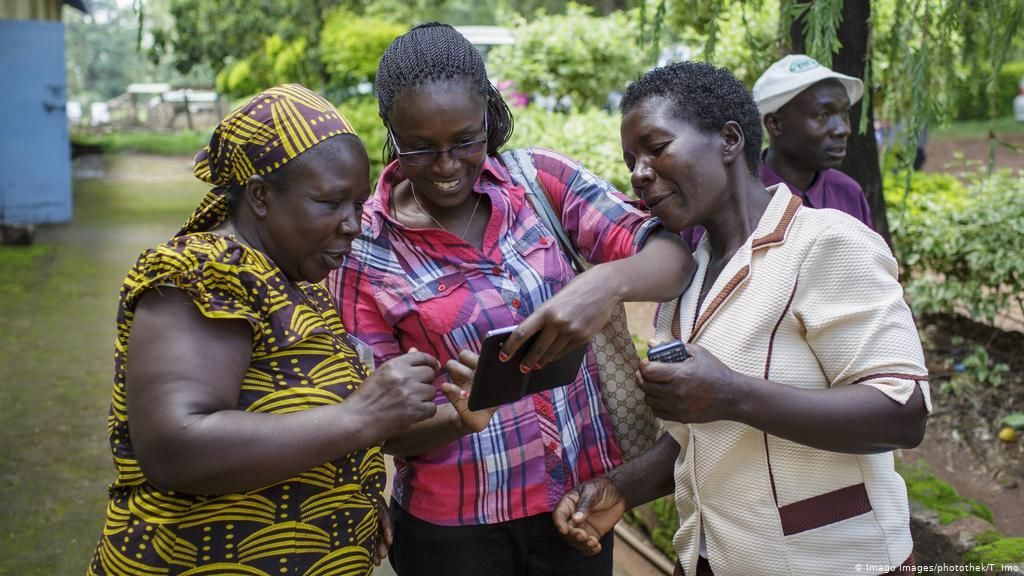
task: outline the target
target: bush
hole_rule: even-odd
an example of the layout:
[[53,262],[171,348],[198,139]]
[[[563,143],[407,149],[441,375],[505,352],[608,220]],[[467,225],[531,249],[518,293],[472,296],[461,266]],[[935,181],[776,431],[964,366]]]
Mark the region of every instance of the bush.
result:
[[326,89],[331,93],[350,94],[361,83],[373,83],[379,60],[390,43],[398,36],[408,31],[406,26],[381,19],[357,16],[345,10],[339,9],[331,12],[325,21],[320,40],[319,56],[328,78]]
[[378,106],[376,98],[371,95],[352,98],[344,101],[338,106],[339,110],[350,122],[365,146],[369,157],[371,169],[371,182],[374,186],[384,166],[382,151],[387,137],[387,133],[378,114]]
[[885,186],[894,250],[904,269],[904,285],[915,312],[953,314],[965,309],[973,317],[990,323],[1010,306],[1024,306],[1024,175],[1002,171],[989,176],[982,173],[973,174],[966,188],[949,175],[915,175],[911,181],[910,191],[905,194],[905,177],[887,176]]
[[569,97],[575,109],[599,108],[607,106],[610,92],[620,91],[643,70],[641,51],[637,44],[638,33],[633,21],[620,11],[605,17],[594,16],[590,8],[570,4],[565,15],[540,16],[529,23],[521,17],[513,28],[516,44],[494,48],[489,54],[490,72],[494,77],[515,81],[516,90],[559,100]]
[[217,91],[235,97],[254,94],[264,89],[284,83],[297,82],[315,89],[319,84],[306,40],[301,37],[287,43],[280,35],[274,35],[265,39],[262,48],[256,52],[220,71],[216,77]]
[[515,131],[512,139],[505,148],[513,148],[535,146],[549,148],[581,162],[590,171],[608,180],[627,195],[633,195],[628,172],[622,159],[619,135],[620,114],[595,109],[568,114],[547,111],[538,107],[514,108],[515,122]]
[[[956,86],[956,120],[983,120],[989,118],[989,102],[985,87],[989,71],[980,69],[979,74],[970,74]],[[1007,116],[1012,114],[1012,101],[1019,92],[1019,85],[1024,76],[1024,60],[1005,63],[999,73],[996,101],[995,117]]]

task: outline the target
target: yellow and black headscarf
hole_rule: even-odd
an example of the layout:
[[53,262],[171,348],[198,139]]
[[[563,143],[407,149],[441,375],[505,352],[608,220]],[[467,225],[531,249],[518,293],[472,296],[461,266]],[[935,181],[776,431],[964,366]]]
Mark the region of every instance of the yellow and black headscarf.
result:
[[228,217],[229,209],[225,188],[231,184],[244,186],[251,175],[267,175],[324,140],[342,134],[355,134],[353,127],[330,102],[299,84],[286,84],[263,91],[224,118],[215,128],[209,144],[195,156],[194,173],[200,180],[215,186],[206,196],[179,233],[183,234],[213,229]]

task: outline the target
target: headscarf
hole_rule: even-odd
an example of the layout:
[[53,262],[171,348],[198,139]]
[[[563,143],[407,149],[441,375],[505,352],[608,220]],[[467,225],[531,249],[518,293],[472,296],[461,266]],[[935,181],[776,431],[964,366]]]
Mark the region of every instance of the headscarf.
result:
[[195,155],[194,173],[198,179],[215,186],[206,196],[178,234],[211,230],[227,219],[230,211],[225,191],[228,185],[244,186],[251,175],[267,175],[324,140],[342,134],[355,134],[353,127],[330,102],[299,84],[286,84],[263,91],[224,118],[215,128],[209,144]]

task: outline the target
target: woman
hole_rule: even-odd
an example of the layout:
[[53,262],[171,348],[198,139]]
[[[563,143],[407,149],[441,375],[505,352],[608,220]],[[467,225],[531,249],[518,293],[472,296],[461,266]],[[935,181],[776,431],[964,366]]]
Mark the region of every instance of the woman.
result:
[[[387,551],[391,528],[377,511],[386,477],[379,443],[436,412],[433,383],[440,365],[434,357],[414,350],[387,363],[368,375],[325,290],[315,284],[340,265],[357,233],[369,186],[366,151],[348,123],[329,102],[295,83],[266,90],[223,120],[196,159],[195,174],[215,186],[175,238],[142,254],[123,284],[119,306],[115,380],[108,429],[118,477],[110,488],[106,525],[87,574],[369,574]],[[471,379],[474,357],[448,363],[448,373],[463,385]],[[461,407],[465,402],[459,388],[448,382],[443,388]]]
[[[414,347],[448,360],[464,349],[477,350],[488,329],[519,324],[504,351],[510,354],[534,333],[538,336],[519,369],[529,370],[590,339],[622,300],[667,299],[679,294],[687,270],[661,266],[662,261],[688,258],[686,249],[609,185],[572,161],[550,151],[532,149],[533,162],[568,235],[588,260],[599,264],[572,282],[572,267],[495,154],[511,135],[512,119],[508,108],[488,81],[482,58],[473,46],[450,26],[435,23],[417,27],[394,41],[380,60],[376,83],[380,115],[389,130],[390,158],[366,211],[363,236],[355,241],[352,255],[329,282],[345,324],[384,361]],[[578,482],[611,470],[621,459],[602,400],[592,351],[576,380],[568,386],[531,396],[478,417],[469,429],[447,404],[432,418],[387,441],[383,449],[396,455],[395,513],[396,538],[390,561],[400,575],[611,574],[611,554],[588,559],[570,548],[555,532],[550,514],[561,495]]]
[[748,92],[728,71],[704,64],[680,63],[651,71],[630,87],[622,102],[621,142],[634,189],[670,230],[682,230],[700,223],[707,230],[695,253],[698,269],[691,287],[658,317],[658,336],[685,339],[692,357],[676,364],[642,363],[640,373],[647,401],[671,433],[644,455],[607,475],[577,487],[561,501],[554,518],[568,541],[591,554],[600,550],[599,539],[628,508],[674,491],[681,524],[673,541],[680,563],[676,573],[707,575],[875,574],[913,565],[905,484],[893,468],[892,449],[916,446],[922,438],[930,405],[923,354],[911,314],[903,299],[895,262],[882,239],[856,220],[840,211],[808,209],[782,184],[765,189],[757,177],[761,135],[757,110]]

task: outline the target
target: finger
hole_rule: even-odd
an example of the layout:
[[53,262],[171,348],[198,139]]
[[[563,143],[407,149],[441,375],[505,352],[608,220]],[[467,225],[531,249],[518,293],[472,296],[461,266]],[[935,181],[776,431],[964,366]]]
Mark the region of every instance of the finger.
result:
[[411,366],[430,366],[434,371],[440,369],[440,363],[437,358],[432,355],[418,351],[413,347],[406,355]]
[[678,377],[680,370],[684,368],[684,363],[671,363],[653,362],[646,360],[641,360],[639,370],[641,377],[650,382],[665,382],[670,381]]
[[557,505],[552,515],[556,527],[563,536],[569,535],[571,530],[578,530],[570,524],[570,519],[575,511],[579,497],[579,493],[574,490],[563,496]]
[[[555,343],[558,338],[557,330],[548,324],[537,336],[524,356],[521,365],[521,371],[527,371],[541,368],[543,365],[540,361],[541,359]],[[522,370],[524,366],[527,370]]]
[[445,367],[452,381],[461,387],[468,389],[471,386],[475,373],[474,369],[456,360],[449,360]]
[[543,367],[574,350],[579,346],[586,342],[573,338],[559,338],[553,343],[539,360],[538,364]]
[[499,360],[506,361],[515,355],[519,350],[531,337],[542,329],[544,325],[544,319],[536,312],[516,327],[503,344],[499,352]]
[[460,363],[468,367],[473,370],[477,369],[479,361],[479,355],[471,350],[463,349],[465,350],[460,351],[458,359]]
[[441,389],[451,404],[455,405],[457,408],[460,407],[461,403],[466,402],[470,393],[468,388],[465,389],[451,382],[445,382],[441,384]]
[[571,520],[573,524],[578,525],[584,521],[589,514],[592,506],[593,496],[592,490],[588,489],[588,486],[584,486],[580,493],[579,499],[576,504],[576,509],[572,515]]
[[394,536],[394,527],[389,508],[387,503],[382,495],[378,500],[377,505],[381,515],[381,523],[384,542],[389,548],[393,544]]

